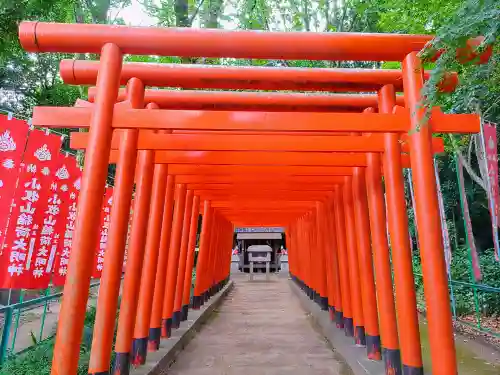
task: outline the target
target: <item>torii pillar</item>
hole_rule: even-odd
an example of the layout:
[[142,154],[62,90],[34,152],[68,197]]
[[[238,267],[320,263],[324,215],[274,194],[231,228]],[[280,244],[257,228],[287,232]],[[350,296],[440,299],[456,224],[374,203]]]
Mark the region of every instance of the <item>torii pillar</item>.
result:
[[422,104],[423,72],[422,64],[416,52],[410,52],[403,61],[403,75],[404,91],[406,104],[410,111],[411,122],[413,131],[410,137],[410,155],[416,206],[416,217],[419,224],[418,231],[427,314],[433,374],[453,375],[457,374],[457,368],[451,310],[449,300],[448,284],[442,240],[442,234],[431,143],[432,133],[431,125],[425,119],[425,109]]

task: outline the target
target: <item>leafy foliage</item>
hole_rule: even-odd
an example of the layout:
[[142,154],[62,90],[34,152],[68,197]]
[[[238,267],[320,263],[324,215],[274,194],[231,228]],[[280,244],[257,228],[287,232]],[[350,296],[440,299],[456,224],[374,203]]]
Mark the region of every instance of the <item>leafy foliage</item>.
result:
[[[469,316],[475,314],[474,292],[472,287],[453,282],[453,297],[455,301],[456,314],[459,316]],[[462,246],[455,248],[454,255],[453,266],[451,269],[451,279],[455,281],[469,282],[471,275],[469,255],[469,248]],[[483,315],[500,315],[500,293],[496,292],[488,292],[478,289],[477,293],[480,312]],[[481,259],[481,263],[483,278],[489,282],[493,280],[500,280],[500,268],[494,259],[494,253],[493,249],[486,249],[482,255]],[[424,306],[424,289],[421,274],[421,266],[419,257],[416,254],[413,258],[413,265],[416,276],[415,281],[417,296],[417,300],[420,306]]]
[[32,106],[41,103],[55,103],[68,105],[77,98],[78,90],[73,87],[63,86],[58,77],[57,67],[62,55],[56,54],[40,54],[35,56],[27,53],[21,48],[17,36],[17,25],[22,20],[30,20],[71,22],[71,1],[67,0],[63,1],[51,0],[47,1],[35,0],[27,0],[16,2],[5,0],[0,8],[0,15],[3,21],[0,27],[0,72],[0,93],[4,97],[0,101],[0,105],[25,114],[29,113]]
[[[432,76],[425,89],[426,103],[430,105],[437,103],[439,94],[433,87],[443,76],[446,71],[459,71],[461,84],[458,90],[448,99],[448,103],[454,112],[471,111],[479,110],[483,115],[488,115],[491,120],[498,121],[498,99],[500,87],[499,47],[498,45],[500,29],[500,7],[495,0],[470,0],[463,3],[449,23],[444,24],[439,28],[437,37],[433,40],[422,54],[424,58],[430,58],[437,51],[442,51],[436,62]],[[478,37],[484,38],[480,44],[472,47],[477,55],[484,52],[496,42],[495,49],[491,59],[485,64],[476,64],[480,58],[476,57],[464,62],[464,57],[455,51],[465,48],[469,39]]]
[[[108,21],[109,10],[113,7],[120,7],[129,4],[131,0],[24,0],[18,1],[0,0],[0,16],[2,20],[0,27],[0,88],[0,107],[29,116],[34,105],[54,105],[69,106],[73,104],[77,98],[83,96],[84,92],[80,88],[63,84],[58,73],[59,61],[64,58],[75,58],[72,54],[28,54],[21,48],[17,35],[19,22],[25,20],[49,21],[54,22],[85,22],[104,23]],[[111,20],[120,23],[121,19]],[[86,56],[76,56],[81,59]]]

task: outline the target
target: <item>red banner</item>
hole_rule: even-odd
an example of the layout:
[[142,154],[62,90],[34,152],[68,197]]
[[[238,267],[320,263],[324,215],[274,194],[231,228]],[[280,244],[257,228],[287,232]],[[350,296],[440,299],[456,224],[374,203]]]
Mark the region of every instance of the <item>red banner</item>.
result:
[[98,238],[98,242],[96,254],[92,276],[94,278],[100,278],[101,276],[104,263],[104,259],[107,243],[109,229],[110,223],[110,215],[113,197],[113,187],[106,187],[105,193],[103,201],[103,205],[101,215],[101,221],[100,230]]
[[50,279],[50,269],[47,273],[47,266],[49,255],[49,249],[45,243],[54,241],[54,232],[55,218],[50,213],[53,208],[54,196],[51,187],[57,168],[57,157],[61,143],[60,137],[37,130],[32,130],[29,136],[19,176],[18,187],[14,196],[14,204],[4,241],[5,251],[0,267],[0,288],[19,288],[36,289],[48,287]]
[[485,151],[486,161],[486,165],[488,173],[488,184],[489,190],[488,194],[492,227],[493,241],[495,252],[495,257],[497,261],[500,260],[500,247],[498,237],[499,213],[500,215],[499,204],[500,204],[498,178],[498,162],[497,145],[496,124],[487,122],[484,122],[482,127],[483,145]]
[[463,173],[463,166],[461,161],[459,157],[457,159],[457,163],[459,182],[459,186],[461,198],[463,206],[463,210],[464,222],[466,230],[466,233],[470,250],[473,273],[474,279],[479,282],[482,278],[479,260],[472,229],[472,224],[470,218],[468,203],[465,189]]
[[24,121],[19,120],[2,115],[0,115],[0,255],[3,251],[3,244],[4,236],[10,214],[12,202],[16,189],[18,176],[20,171],[20,167],[26,144],[29,128],[28,124]]
[[71,249],[74,230],[77,212],[77,203],[81,182],[81,171],[77,164],[76,160],[73,156],[68,156],[62,160],[62,167],[68,177],[59,186],[59,190],[62,202],[61,205],[60,219],[57,225],[57,232],[59,239],[57,249],[57,254],[52,280],[53,284],[60,287],[65,282]]

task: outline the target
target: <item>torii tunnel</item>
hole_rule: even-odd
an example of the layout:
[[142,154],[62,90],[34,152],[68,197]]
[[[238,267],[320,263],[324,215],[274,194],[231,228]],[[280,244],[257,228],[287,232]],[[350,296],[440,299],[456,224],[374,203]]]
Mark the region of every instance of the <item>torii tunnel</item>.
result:
[[[22,46],[29,52],[99,53],[100,61],[61,61],[61,75],[67,84],[90,85],[89,100],[80,100],[71,108],[35,107],[33,126],[89,129],[89,133],[72,133],[71,147],[86,151],[77,223],[58,326],[51,375],[76,374],[102,200],[109,163],[117,164],[111,219],[88,374],[128,374],[131,364],[138,365],[187,319],[189,308],[198,309],[228,282],[234,226],[285,226],[291,278],[324,310],[330,310],[331,321],[358,345],[366,345],[368,358],[384,361],[387,374],[423,374],[422,358],[403,179],[403,168],[412,168],[433,375],[456,375],[457,368],[433,160],[434,153],[443,152],[443,142],[432,133],[478,133],[481,127],[478,115],[446,114],[433,107],[429,119],[421,103],[421,90],[430,73],[424,71],[418,53],[432,38],[426,35],[269,32],[144,28],[119,26],[22,22],[19,33]],[[165,64],[123,63],[124,54],[243,59],[385,61],[402,61],[402,70],[234,67]],[[132,196],[135,185],[132,225],[114,348],[113,339]],[[199,213],[203,215],[193,301],[190,305],[190,290]],[[440,90],[453,91],[459,79],[451,72],[441,81]],[[184,90],[149,90],[145,86],[179,88]],[[110,364],[113,350],[117,357],[111,371]],[[230,91],[235,90],[266,90],[266,92]],[[289,91],[316,91],[307,94]]]

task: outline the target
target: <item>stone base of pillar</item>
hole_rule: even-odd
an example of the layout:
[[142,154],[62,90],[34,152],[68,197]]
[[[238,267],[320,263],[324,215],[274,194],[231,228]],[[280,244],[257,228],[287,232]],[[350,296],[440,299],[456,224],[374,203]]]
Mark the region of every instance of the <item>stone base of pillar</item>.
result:
[[193,296],[192,304],[192,308],[195,310],[196,310],[200,309],[201,305],[201,301],[202,297],[200,296]]
[[403,375],[424,375],[424,371],[422,367],[415,367],[404,365],[403,366]]
[[329,313],[330,321],[335,321],[335,307],[334,307],[330,305],[329,304],[328,309]]
[[115,359],[113,368],[112,373],[112,375],[129,375],[130,371],[130,353],[115,353]]
[[344,327],[344,321],[343,312],[341,311],[335,311],[335,317],[336,327],[340,329],[343,329]]
[[381,343],[380,336],[376,336],[366,335],[366,340],[367,354],[369,359],[372,360],[381,360]]
[[161,327],[156,327],[158,328],[150,328],[149,330],[149,334],[147,350],[151,352],[159,350],[160,343],[161,337]]
[[402,375],[402,367],[400,351],[399,349],[390,349],[382,348],[382,354],[385,367],[386,373],[391,374],[398,375]]
[[354,331],[353,320],[352,318],[344,317],[344,329],[345,335],[349,337],[353,337],[354,335]]
[[132,344],[132,354],[131,363],[135,366],[144,365],[146,361],[147,353],[148,339],[149,338],[146,337],[142,338],[134,338]]
[[181,317],[181,312],[180,310],[178,311],[174,311],[172,317],[172,327],[173,329],[177,329],[180,327]]
[[319,296],[319,304],[321,308],[321,310],[326,311],[328,311],[328,298],[326,297]]
[[181,321],[186,321],[188,317],[189,305],[184,305],[183,307],[182,305],[181,316]]
[[359,346],[366,346],[366,341],[365,330],[363,326],[356,326],[354,332],[355,344]]
[[172,323],[172,319],[170,318],[166,319],[163,319],[162,322],[162,328],[161,337],[164,338],[169,338],[171,337]]

